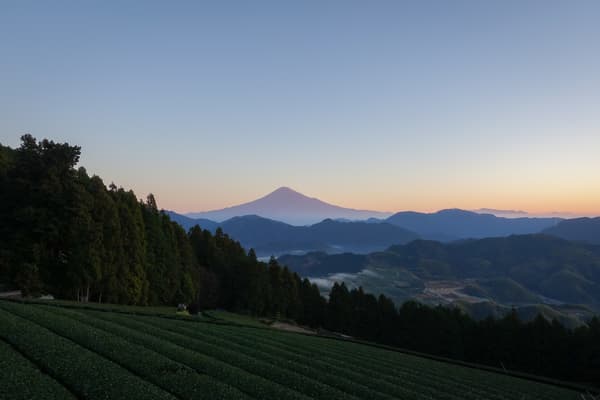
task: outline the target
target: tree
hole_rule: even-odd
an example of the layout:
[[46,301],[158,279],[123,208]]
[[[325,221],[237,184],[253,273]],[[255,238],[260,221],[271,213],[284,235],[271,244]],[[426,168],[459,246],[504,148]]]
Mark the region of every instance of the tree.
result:
[[118,189],[114,194],[120,221],[121,231],[121,236],[122,258],[119,263],[117,274],[118,287],[117,296],[120,302],[131,304],[147,304],[148,283],[144,266],[145,264],[145,250],[146,246],[144,232],[144,224],[141,209],[133,192],[126,192],[122,189]]
[[31,279],[23,279],[24,275],[31,277],[33,270],[41,282],[42,290],[54,291],[60,288],[65,276],[68,230],[74,217],[76,182],[74,167],[79,160],[80,148],[47,140],[38,141],[30,135],[23,135],[21,146],[6,158],[7,151],[3,151],[2,190],[3,209],[0,215],[1,236],[0,240],[3,244],[2,259],[10,265],[9,275],[23,284]]
[[[69,224],[67,249],[66,253],[67,263],[66,267],[67,272],[65,277],[69,282],[61,291],[68,295],[75,296],[77,300],[87,302],[90,298],[92,285],[101,279],[102,273],[102,255],[103,249],[101,227],[93,220],[94,204],[94,198],[86,188],[92,184],[84,168],[80,168],[77,174],[77,183],[74,187],[73,197],[74,196],[72,220]],[[71,293],[70,288],[76,288],[76,296]]]
[[341,283],[335,282],[330,292],[327,313],[327,322],[326,326],[330,329],[337,332],[347,332],[350,325],[350,321],[352,317],[352,312],[349,292],[344,282]]
[[268,269],[270,292],[269,304],[267,308],[269,313],[274,316],[284,316],[287,309],[287,302],[285,298],[286,296],[284,290],[282,271],[277,261],[274,257],[271,257],[268,263]]

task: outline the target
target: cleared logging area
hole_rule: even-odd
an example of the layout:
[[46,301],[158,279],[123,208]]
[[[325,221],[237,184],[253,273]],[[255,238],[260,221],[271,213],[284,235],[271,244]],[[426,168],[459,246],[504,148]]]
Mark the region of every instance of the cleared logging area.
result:
[[493,399],[538,400],[581,399],[581,393],[547,384],[477,369],[459,366],[416,356],[360,344],[244,326],[156,316],[141,313],[109,312],[85,308],[61,307],[0,301],[0,365],[5,372],[0,376],[0,399],[50,399],[54,398],[105,399],[323,399]]

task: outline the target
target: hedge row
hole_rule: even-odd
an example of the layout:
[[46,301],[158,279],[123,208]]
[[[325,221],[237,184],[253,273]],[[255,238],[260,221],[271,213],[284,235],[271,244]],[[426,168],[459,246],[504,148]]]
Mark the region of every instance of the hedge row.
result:
[[93,400],[120,399],[148,399],[167,400],[175,398],[168,393],[132,374],[118,365],[36,324],[5,311],[7,302],[0,302],[0,337],[10,343],[28,358],[54,378],[63,383],[80,398]]
[[0,383],[0,399],[24,400],[29,399],[44,399],[51,400],[76,399],[76,397],[63,386],[49,376],[45,374],[32,363],[15,350],[8,344],[0,340]]
[[[302,393],[307,396],[317,398],[337,399],[342,400],[346,399],[350,400],[357,399],[347,392],[335,388],[336,383],[341,387],[340,380],[334,376],[321,376],[321,382],[299,373],[303,367],[310,370],[310,366],[298,366],[284,360],[283,365],[273,364],[271,360],[250,357],[225,347],[215,346],[207,342],[194,339],[177,333],[158,329],[154,326],[146,324],[135,318],[105,314],[97,314],[98,318],[105,319],[128,327],[135,331],[149,333],[161,339],[181,346],[201,354],[207,355],[231,365],[235,365],[250,373],[256,374]],[[351,382],[341,381],[351,387],[355,385]],[[165,320],[164,323],[176,322]]]
[[[67,317],[48,312],[51,308],[40,306],[35,307],[11,304],[9,308],[11,312],[43,326],[57,334],[63,336],[120,365],[142,378],[183,399],[246,399],[251,398],[236,390],[205,375],[199,374],[193,369],[183,364],[174,361],[156,352],[141,346],[133,344],[122,338],[104,331],[85,325]],[[52,310],[62,311],[57,307]]]
[[[70,310],[55,309],[48,309],[52,314],[57,314],[57,317],[66,316],[81,324],[87,325],[89,329],[95,329],[101,331],[109,331],[127,340],[134,346],[141,346],[152,349],[158,353],[163,354],[176,361],[211,377],[216,381],[225,382],[256,398],[274,400],[284,399],[299,400],[309,400],[306,396],[276,383],[234,366],[205,355],[195,352],[190,349],[168,341],[162,340],[159,333],[155,330],[132,330],[118,318],[118,323],[109,321],[117,314],[80,313]],[[125,322],[132,317],[120,316]]]

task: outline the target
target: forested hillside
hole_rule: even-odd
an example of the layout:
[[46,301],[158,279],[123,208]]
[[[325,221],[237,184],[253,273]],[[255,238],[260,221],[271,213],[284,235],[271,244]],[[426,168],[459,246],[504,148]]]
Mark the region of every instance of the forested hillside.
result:
[[154,197],[150,194],[145,201],[139,201],[134,193],[110,184],[108,188],[99,176],[89,176],[83,167],[76,170],[81,148],[46,140],[39,141],[26,134],[19,149],[1,148],[0,155],[0,279],[18,287],[25,295],[50,294],[63,299],[131,304],[158,304],[197,303],[203,307],[219,307],[244,310],[257,314],[269,313],[301,319],[302,304],[325,302],[314,285],[278,265],[274,260],[268,264],[258,262],[252,249],[247,253],[241,246],[219,230],[214,234],[196,227],[187,232],[165,214],[159,211]]
[[549,228],[544,231],[545,234],[552,235],[565,239],[575,241],[585,242],[600,245],[600,217],[594,218],[580,218],[565,220],[553,227]]

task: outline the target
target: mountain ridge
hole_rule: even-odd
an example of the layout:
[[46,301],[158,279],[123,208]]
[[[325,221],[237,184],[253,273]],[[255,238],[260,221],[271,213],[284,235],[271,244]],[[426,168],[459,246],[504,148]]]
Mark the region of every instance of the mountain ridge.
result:
[[[360,253],[382,250],[393,244],[404,243],[418,239],[418,235],[403,228],[387,223],[371,223],[363,221],[338,221],[331,219],[325,219],[315,224],[304,226],[296,226],[255,215],[246,215],[234,217],[219,223],[207,220],[199,225],[205,229],[213,230],[219,227],[228,235],[239,242],[245,247],[253,247],[259,256],[267,256],[289,252],[325,251],[329,253],[337,253],[350,251]],[[191,228],[196,220],[170,212],[166,213],[186,229]]]
[[547,218],[525,217],[513,218],[499,217],[492,214],[481,213],[453,208],[455,209],[445,209],[432,213],[424,213],[412,211],[402,211],[389,216],[385,221],[416,233],[425,239],[444,241],[444,242],[462,239],[507,236],[517,234],[529,234],[538,233],[557,224],[562,218]]

